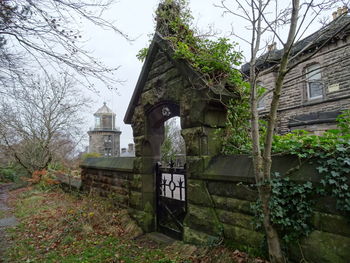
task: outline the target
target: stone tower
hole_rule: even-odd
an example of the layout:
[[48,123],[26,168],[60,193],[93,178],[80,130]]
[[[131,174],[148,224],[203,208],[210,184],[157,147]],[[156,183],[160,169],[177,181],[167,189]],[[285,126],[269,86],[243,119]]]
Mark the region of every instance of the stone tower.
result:
[[89,153],[94,153],[92,152],[98,153],[105,157],[120,156],[120,139],[121,131],[115,127],[115,118],[116,114],[112,110],[106,106],[105,102],[104,105],[94,114],[95,120],[95,126],[88,132],[89,136]]

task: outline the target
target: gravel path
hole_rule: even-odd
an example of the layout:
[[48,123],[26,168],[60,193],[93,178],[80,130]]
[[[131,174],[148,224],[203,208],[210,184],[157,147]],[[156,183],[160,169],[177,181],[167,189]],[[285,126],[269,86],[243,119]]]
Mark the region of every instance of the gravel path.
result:
[[7,203],[9,195],[8,192],[11,186],[11,184],[8,184],[4,185],[0,185],[0,238],[0,263],[5,261],[3,259],[3,254],[9,245],[9,243],[6,234],[6,228],[16,226],[17,222],[16,218],[12,215],[11,210],[8,206]]

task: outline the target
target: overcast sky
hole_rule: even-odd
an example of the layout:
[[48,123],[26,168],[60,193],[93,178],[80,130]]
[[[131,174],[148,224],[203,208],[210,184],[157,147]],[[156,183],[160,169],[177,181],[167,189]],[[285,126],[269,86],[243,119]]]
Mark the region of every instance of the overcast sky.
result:
[[[116,113],[116,124],[122,132],[121,137],[121,147],[127,147],[127,144],[133,142],[132,130],[130,125],[124,125],[123,119],[134,89],[143,64],[135,57],[140,49],[148,46],[150,36],[154,31],[154,13],[160,0],[121,0],[108,11],[107,16],[110,20],[115,20],[117,26],[131,37],[136,39],[131,43],[110,31],[104,31],[90,25],[85,29],[87,37],[89,35],[88,49],[93,50],[93,54],[109,66],[121,66],[116,75],[120,79],[125,80],[124,84],[117,87],[117,91],[110,91],[102,85],[97,88],[101,93],[95,94],[86,90],[87,95],[94,98],[94,102],[86,117],[87,121],[86,126],[87,130],[94,125],[93,113],[106,102],[108,106]],[[190,7],[195,18],[195,23],[201,28],[205,29],[210,24],[214,23],[223,31],[230,31],[230,20],[221,17],[221,11],[213,6],[214,2],[219,2],[212,0],[190,0]]]
[[[150,36],[154,31],[154,13],[160,0],[120,0],[107,13],[108,18],[116,21],[116,26],[136,40],[130,43],[114,33],[109,31],[104,31],[89,25],[85,28],[86,34],[89,38],[87,47],[92,50],[94,55],[105,63],[110,66],[121,66],[116,75],[120,79],[125,80],[124,84],[116,87],[117,91],[110,91],[101,85],[98,89],[99,95],[86,91],[87,95],[94,98],[94,103],[87,115],[86,131],[94,125],[93,113],[106,102],[109,107],[116,113],[116,124],[122,132],[121,137],[121,147],[127,147],[127,144],[133,142],[132,130],[130,126],[123,123],[123,119],[134,89],[143,64],[137,60],[136,55],[140,49],[148,46]],[[190,5],[194,18],[195,23],[199,28],[204,29],[213,24],[223,35],[227,35],[231,30],[231,23],[235,28],[235,33],[246,35],[247,31],[242,26],[242,22],[231,16],[222,17],[222,10],[213,6],[219,2],[219,0],[190,0]],[[235,40],[240,43],[240,47],[247,56],[248,51],[248,47],[238,39]],[[314,31],[320,25],[314,25]],[[283,1],[277,1],[283,5]]]

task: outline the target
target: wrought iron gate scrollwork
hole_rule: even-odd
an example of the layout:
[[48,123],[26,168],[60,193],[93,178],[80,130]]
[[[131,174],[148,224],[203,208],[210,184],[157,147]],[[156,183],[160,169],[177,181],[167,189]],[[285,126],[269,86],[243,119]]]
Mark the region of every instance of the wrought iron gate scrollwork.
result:
[[183,231],[183,223],[187,210],[187,206],[186,197],[187,199],[186,182],[185,167],[174,167],[174,162],[170,162],[169,167],[164,167],[159,163],[156,164],[156,179],[157,211],[157,229],[158,231],[177,239],[182,239]]

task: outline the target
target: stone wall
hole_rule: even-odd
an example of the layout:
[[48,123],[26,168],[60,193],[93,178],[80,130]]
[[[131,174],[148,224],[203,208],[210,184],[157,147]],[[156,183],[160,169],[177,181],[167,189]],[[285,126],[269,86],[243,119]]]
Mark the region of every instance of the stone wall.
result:
[[[253,185],[254,180],[251,159],[245,156],[219,156],[209,161],[202,174],[192,174],[188,180],[188,214],[185,220],[184,239],[187,242],[201,244],[211,244],[223,238],[237,244],[257,249],[261,249],[264,239],[264,234],[255,230],[253,226],[253,214],[250,206],[257,198],[257,192]],[[335,209],[335,201],[330,198],[322,197],[317,197],[315,208],[316,212],[312,220],[314,230],[309,237],[301,241],[300,247],[290,246],[291,259],[298,263],[302,258],[300,251],[302,250],[305,258],[310,262],[348,262],[350,255],[350,223],[348,218]],[[291,176],[292,180],[299,182],[310,181],[314,183],[319,183],[320,177],[316,171],[315,167],[309,164],[305,164]],[[297,159],[293,157],[280,157],[274,159],[272,170],[282,174],[299,164]]]
[[119,205],[126,207],[137,207],[139,202],[134,197],[133,191],[137,190],[137,183],[135,183],[135,178],[133,170],[133,166],[134,158],[128,157],[120,158],[122,157],[116,157],[112,158],[89,158],[84,161],[81,166],[82,170],[81,178],[82,186],[81,186],[84,191],[97,193],[102,196],[114,198]]
[[[183,238],[185,242],[204,245],[212,245],[224,239],[243,246],[259,250],[264,242],[264,233],[254,230],[253,221],[253,213],[250,206],[257,198],[257,192],[254,186],[254,178],[251,160],[248,156],[218,156],[211,159],[190,157],[187,161],[192,163],[187,170],[187,198],[188,212],[184,222],[184,234]],[[93,191],[114,198],[118,204],[127,207],[131,215],[146,232],[155,230],[155,216],[152,204],[143,206],[143,194],[147,190],[146,194],[151,194],[155,187],[143,181],[142,175],[136,173],[139,165],[136,158],[89,158],[82,165],[82,188],[86,191]],[[350,256],[350,223],[348,217],[336,210],[335,200],[328,197],[316,197],[315,212],[312,221],[314,231],[306,238],[300,242],[300,247],[294,246],[289,247],[291,259],[298,263],[302,258],[301,249],[306,260],[316,263],[331,262],[347,263]],[[311,181],[315,184],[319,183],[320,176],[312,164],[304,164],[292,174],[291,179],[297,182]],[[293,156],[274,157],[272,171],[282,174],[299,165],[299,160]],[[151,168],[152,164],[146,164]]]

